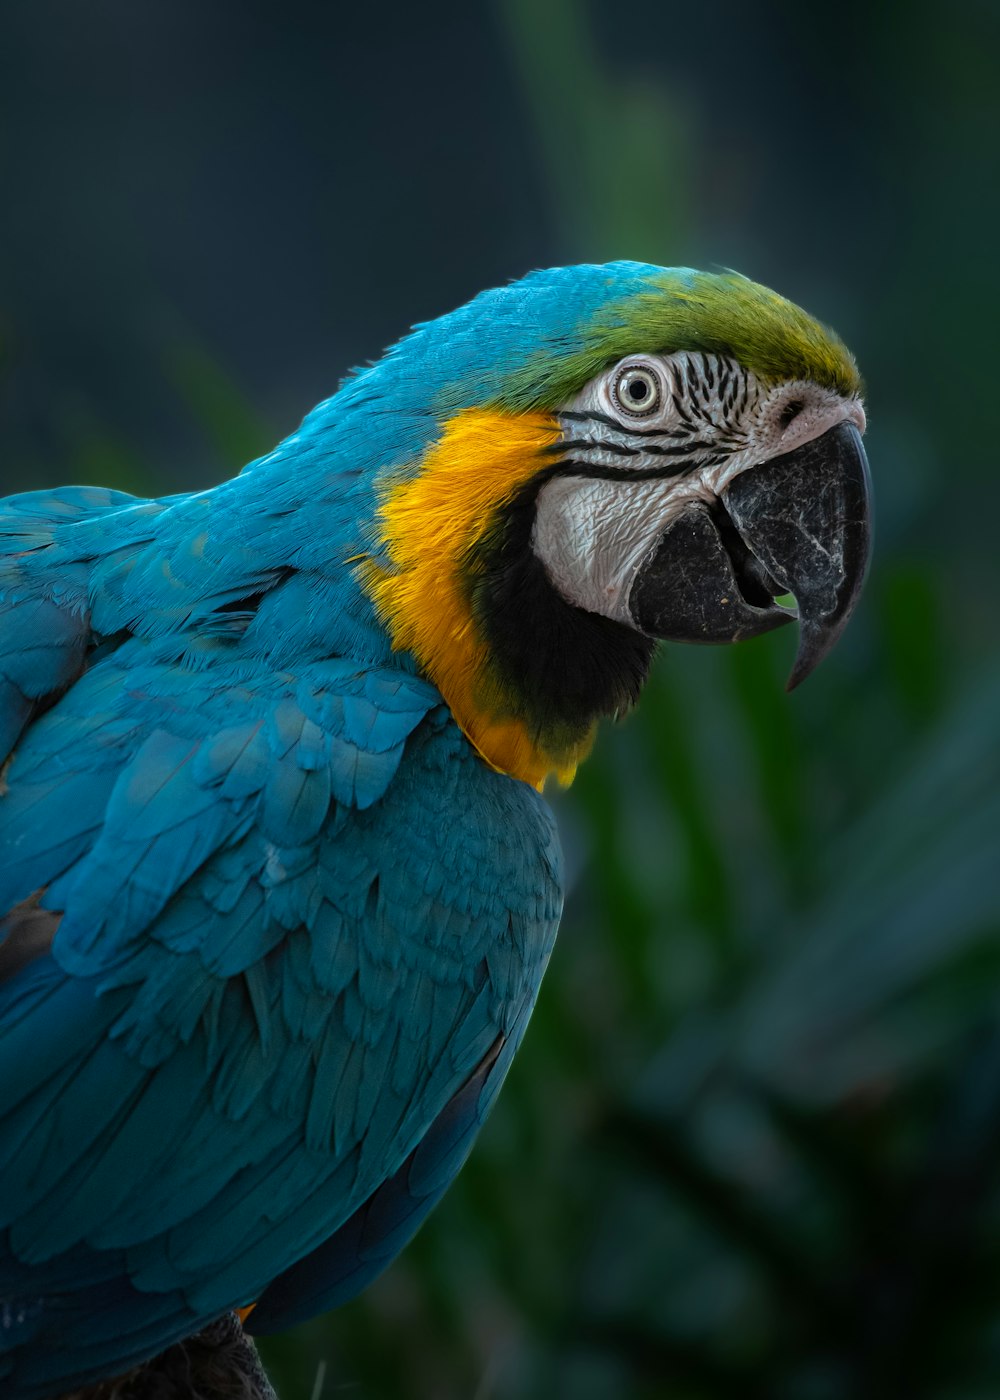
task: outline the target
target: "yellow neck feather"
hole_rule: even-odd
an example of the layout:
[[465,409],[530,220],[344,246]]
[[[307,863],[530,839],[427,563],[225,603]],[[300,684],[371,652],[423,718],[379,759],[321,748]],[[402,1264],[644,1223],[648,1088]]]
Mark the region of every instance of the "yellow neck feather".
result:
[[592,744],[593,731],[582,741],[553,751],[521,715],[494,673],[489,650],[476,628],[463,572],[495,514],[547,461],[538,454],[559,440],[560,426],[551,415],[537,412],[514,416],[492,409],[469,409],[447,422],[440,440],[427,452],[416,475],[392,479],[382,491],[376,522],[388,564],[370,558],[359,565],[359,577],[391,635],[394,649],[410,651],[442,694],[467,737],[491,766],[540,788],[551,773],[567,785]]

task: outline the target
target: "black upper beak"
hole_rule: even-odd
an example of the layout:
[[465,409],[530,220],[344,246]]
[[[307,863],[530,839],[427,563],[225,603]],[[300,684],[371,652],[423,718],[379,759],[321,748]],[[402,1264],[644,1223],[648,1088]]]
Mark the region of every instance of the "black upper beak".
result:
[[[794,688],[818,665],[843,631],[860,594],[871,550],[871,494],[868,464],[859,432],[853,424],[842,423],[803,446],[738,475],[715,502],[692,502],[670,525],[635,580],[628,603],[638,628],[662,639],[695,642],[731,642],[761,634],[798,617],[800,625],[799,648],[787,688]],[[773,600],[786,592],[794,595],[798,609],[784,609]]]

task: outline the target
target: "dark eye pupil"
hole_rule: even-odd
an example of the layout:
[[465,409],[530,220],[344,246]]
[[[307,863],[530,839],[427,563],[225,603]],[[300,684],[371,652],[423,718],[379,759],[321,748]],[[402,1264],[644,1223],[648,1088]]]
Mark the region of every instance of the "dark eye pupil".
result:
[[609,390],[612,399],[622,411],[637,416],[647,416],[658,408],[661,398],[661,385],[656,372],[641,365],[627,366],[618,373]]

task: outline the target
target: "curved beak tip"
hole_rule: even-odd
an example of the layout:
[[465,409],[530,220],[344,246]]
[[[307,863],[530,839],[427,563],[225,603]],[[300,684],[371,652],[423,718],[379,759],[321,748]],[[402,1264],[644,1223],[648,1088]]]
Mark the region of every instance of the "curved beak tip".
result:
[[833,647],[839,635],[840,628],[833,634],[812,629],[803,624],[800,618],[800,639],[793,666],[785,685],[786,692],[791,693],[815,670]]
[[745,542],[771,574],[795,596],[800,630],[799,647],[786,687],[789,692],[798,687],[827,656],[843,632],[859,598],[870,561],[872,538],[871,484],[868,463],[857,425],[844,422],[794,451],[741,474],[730,486],[725,504]]

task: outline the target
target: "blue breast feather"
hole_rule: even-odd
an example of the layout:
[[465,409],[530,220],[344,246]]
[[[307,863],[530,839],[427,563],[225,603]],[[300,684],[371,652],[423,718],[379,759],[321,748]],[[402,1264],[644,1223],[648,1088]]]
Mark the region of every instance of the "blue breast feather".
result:
[[549,811],[531,789],[491,771],[473,753],[432,687],[395,656],[344,567],[318,566],[314,531],[328,525],[327,556],[357,529],[350,473],[306,531],[269,502],[274,539],[255,547],[260,520],[236,529],[227,490],[153,502],[82,488],[0,502],[0,760],[13,751],[0,780],[0,923],[26,900],[49,912],[55,939],[0,984],[0,1390],[26,1400],[125,1369],[233,1306],[261,1299],[258,1329],[268,1331],[351,1295],[394,1255],[457,1170],[521,1038],[554,937],[561,902],[558,848]]

